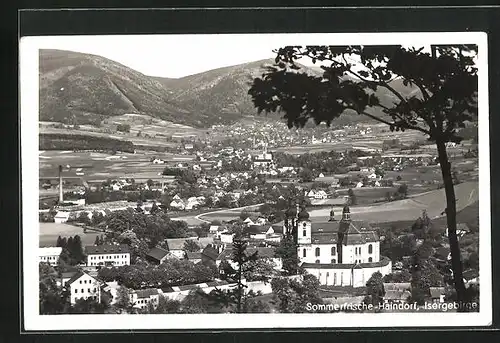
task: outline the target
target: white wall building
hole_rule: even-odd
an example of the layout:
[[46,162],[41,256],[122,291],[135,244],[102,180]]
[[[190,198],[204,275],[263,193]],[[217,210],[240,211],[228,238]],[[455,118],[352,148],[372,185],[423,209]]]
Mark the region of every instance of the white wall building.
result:
[[130,302],[132,303],[134,308],[144,309],[151,303],[154,307],[158,306],[159,300],[159,294],[158,289],[150,289],[138,290],[132,291],[129,295]]
[[44,247],[38,249],[39,261],[41,263],[47,263],[51,265],[51,266],[55,266],[58,265],[59,259],[62,252],[62,247]]
[[57,223],[63,223],[67,222],[70,216],[70,212],[64,211],[58,211],[55,216],[54,218],[54,222]]
[[345,205],[341,221],[331,221],[322,223],[309,221],[309,214],[304,211],[297,214],[298,221],[297,228],[298,254],[302,267],[308,272],[316,276],[322,285],[331,285],[361,287],[365,285],[374,272],[380,272],[383,276],[392,272],[392,263],[388,258],[380,256],[380,246],[378,234],[365,222],[351,220],[349,207]]
[[78,271],[66,284],[66,287],[69,287],[70,293],[70,303],[75,304],[77,300],[82,298],[87,299],[91,298],[99,302],[101,301],[100,284],[97,279],[82,271]]
[[100,245],[96,246],[85,246],[85,253],[87,256],[87,266],[117,266],[130,265],[130,250],[128,245]]

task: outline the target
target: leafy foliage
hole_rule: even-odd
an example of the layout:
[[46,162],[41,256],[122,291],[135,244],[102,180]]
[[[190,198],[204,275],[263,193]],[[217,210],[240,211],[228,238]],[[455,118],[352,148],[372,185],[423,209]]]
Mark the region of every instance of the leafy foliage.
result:
[[314,276],[310,274],[304,274],[301,281],[284,277],[275,278],[271,280],[271,284],[275,302],[280,313],[303,313],[305,310],[308,303],[321,304],[322,300],[319,295],[319,280]]
[[[261,78],[255,78],[249,92],[259,113],[281,112],[289,127],[303,128],[309,121],[329,124],[343,114],[353,113],[365,116],[387,125],[391,131],[417,130],[436,143],[446,196],[447,207],[446,211],[455,287],[459,301],[463,301],[465,293],[458,241],[456,234],[456,202],[450,164],[446,148],[448,142],[459,143],[462,139],[460,132],[470,122],[477,120],[477,99],[478,81],[475,60],[477,53],[477,45],[464,45],[430,46],[430,51],[420,48],[409,48],[398,45],[388,46],[288,46],[276,50],[275,65],[268,68]],[[321,77],[301,72],[297,63],[302,57],[319,63],[324,72]],[[380,88],[390,95],[390,102],[378,95]],[[401,82],[403,87],[397,90],[394,86],[396,82]]]

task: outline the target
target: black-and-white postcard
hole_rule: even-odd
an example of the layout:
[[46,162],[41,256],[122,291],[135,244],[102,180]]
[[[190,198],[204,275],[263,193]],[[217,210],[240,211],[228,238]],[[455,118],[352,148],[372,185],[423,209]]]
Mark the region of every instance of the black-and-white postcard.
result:
[[333,34],[211,34],[44,36],[21,38],[20,47],[24,327],[29,330],[231,329],[286,328],[413,327],[487,326],[492,322],[491,254],[487,34],[478,32],[355,33]]

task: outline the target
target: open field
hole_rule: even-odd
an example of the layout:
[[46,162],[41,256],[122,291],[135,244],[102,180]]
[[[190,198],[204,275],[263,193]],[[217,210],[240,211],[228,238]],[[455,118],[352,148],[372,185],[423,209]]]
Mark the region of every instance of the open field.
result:
[[[367,206],[351,206],[351,216],[357,220],[363,220],[372,223],[378,223],[404,221],[411,221],[416,219],[422,214],[422,210],[426,210],[431,219],[443,217],[442,213],[446,206],[444,189],[440,189],[423,193],[407,199]],[[457,199],[457,212],[469,206],[478,206],[479,196],[478,182],[467,182],[455,186],[455,190]],[[221,220],[229,221],[238,218],[241,210],[221,210],[199,216],[200,219],[208,221]],[[309,211],[311,221],[316,222],[320,222],[329,221],[331,207],[321,209],[313,209]],[[342,211],[342,206],[332,207],[338,218]]]
[[[71,166],[71,170],[63,172],[63,177],[68,178],[72,178],[77,184],[79,179],[89,182],[103,181],[109,178],[133,178],[139,181],[145,181],[148,179],[161,179],[161,174],[166,165],[154,164],[149,160],[154,157],[162,158],[168,162],[177,163],[185,162],[193,160],[195,156],[187,155],[179,155],[164,153],[156,153],[143,151],[139,151],[134,154],[130,153],[122,153],[114,155],[94,152],[52,151],[40,151],[39,156],[39,161],[40,179],[47,178],[54,178],[58,176],[58,165]],[[77,176],[77,171],[85,175]]]
[[[381,222],[394,221],[413,220],[421,216],[422,210],[426,210],[430,218],[436,218],[441,217],[446,205],[444,189],[427,192],[419,196],[412,197],[407,199],[369,206],[351,206],[351,215],[357,219],[374,223]],[[470,182],[460,184],[455,186],[455,190],[457,199],[457,210],[460,210],[479,201],[479,194],[478,183],[474,182]],[[330,209],[318,209],[309,212],[311,221],[324,221],[329,219]],[[341,213],[342,207],[334,208],[335,213]]]
[[[82,246],[89,245],[93,245],[95,241],[95,237],[103,233],[83,233],[83,228],[67,224],[51,223],[39,223],[40,226],[39,231],[39,246],[42,247],[55,246],[58,236],[64,237],[68,237],[72,236],[79,235],[82,241]],[[24,234],[30,234],[25,232]]]
[[[167,137],[172,139],[187,137],[204,137],[206,134],[206,130],[198,129],[189,126],[178,124],[144,115],[136,114],[123,114],[125,115],[113,116],[108,118],[98,127],[90,125],[80,125],[76,129],[70,126],[67,128],[59,128],[60,123],[48,122],[40,122],[40,133],[52,133],[79,134],[100,137],[105,137],[130,141],[136,145],[171,147],[175,147],[179,144],[171,141],[167,141]],[[116,127],[120,124],[125,124],[130,125],[130,133],[117,132]]]

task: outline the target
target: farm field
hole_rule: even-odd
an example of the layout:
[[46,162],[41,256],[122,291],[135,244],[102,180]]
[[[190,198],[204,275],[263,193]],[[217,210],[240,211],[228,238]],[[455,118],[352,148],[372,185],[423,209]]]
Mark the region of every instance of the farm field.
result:
[[67,224],[53,223],[39,223],[39,246],[42,247],[55,246],[58,236],[65,237],[79,235],[82,241],[82,246],[89,245],[93,245],[95,241],[95,237],[103,233],[83,233],[83,229],[79,227]]
[[[63,172],[63,177],[68,178],[82,179],[88,182],[103,181],[109,178],[133,178],[139,181],[143,180],[159,178],[166,165],[160,164],[153,164],[150,160],[155,157],[162,158],[168,162],[179,163],[190,161],[195,157],[191,155],[180,155],[139,151],[134,154],[130,153],[121,153],[116,155],[94,152],[51,151],[50,151],[40,151],[39,156],[40,179],[46,178],[57,177],[58,173],[58,165],[70,165],[72,168],[68,171]],[[76,175],[80,167],[84,175],[80,176]]]
[[[431,219],[443,217],[442,213],[445,207],[445,198],[444,189],[440,189],[424,193],[407,199],[374,205],[350,206],[351,214],[355,219],[375,223],[406,221],[414,220],[420,216],[423,210],[426,210]],[[468,182],[457,185],[455,189],[457,199],[457,212],[469,206],[478,206],[479,194],[478,182]],[[221,220],[229,221],[238,218],[241,210],[222,210],[198,216],[200,219],[208,221]],[[309,213],[311,222],[323,222],[329,220],[331,208],[324,208],[322,209],[311,209]],[[332,208],[339,218],[342,211],[343,206],[337,206]]]

